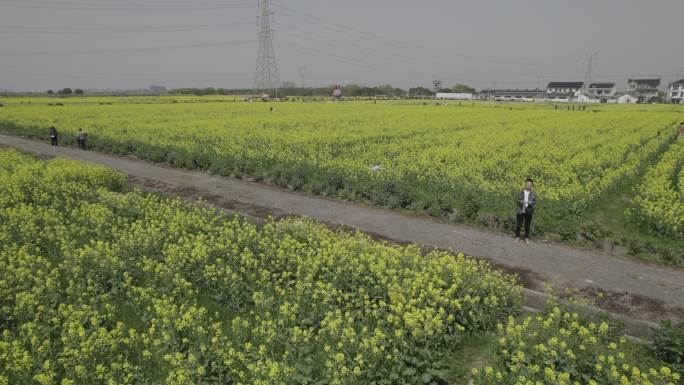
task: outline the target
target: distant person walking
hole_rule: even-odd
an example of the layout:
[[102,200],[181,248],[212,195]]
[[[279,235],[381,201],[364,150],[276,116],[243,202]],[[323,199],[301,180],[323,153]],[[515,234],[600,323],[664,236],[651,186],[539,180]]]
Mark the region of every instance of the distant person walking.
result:
[[525,244],[529,243],[530,235],[530,229],[532,218],[536,204],[536,194],[533,190],[533,180],[529,178],[525,181],[525,187],[518,192],[516,199],[517,210],[516,214],[515,243],[520,242],[520,234],[523,223],[525,227]]
[[49,128],[49,134],[52,146],[58,146],[58,133],[55,127],[53,126]]
[[82,129],[79,128],[79,130],[77,134],[77,138],[76,138],[78,146],[80,149],[85,150],[86,148],[87,133],[83,132]]
[[684,136],[684,122],[681,122],[678,128],[677,133],[677,139],[683,138],[681,137]]

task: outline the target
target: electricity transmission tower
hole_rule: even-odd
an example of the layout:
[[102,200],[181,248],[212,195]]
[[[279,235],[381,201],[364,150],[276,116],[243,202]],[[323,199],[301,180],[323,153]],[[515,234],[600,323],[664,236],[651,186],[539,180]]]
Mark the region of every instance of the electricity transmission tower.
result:
[[591,80],[592,74],[592,69],[593,61],[594,57],[598,55],[598,53],[594,52],[589,55],[587,59],[587,64],[584,81],[583,90],[585,94],[587,94]]
[[274,51],[273,42],[273,31],[271,24],[273,17],[273,13],[270,9],[270,0],[259,0],[261,12],[258,21],[259,30],[258,34],[259,42],[259,46],[254,81],[254,90],[263,94],[268,94],[270,90],[275,90],[276,96],[278,91],[279,83],[279,78]]

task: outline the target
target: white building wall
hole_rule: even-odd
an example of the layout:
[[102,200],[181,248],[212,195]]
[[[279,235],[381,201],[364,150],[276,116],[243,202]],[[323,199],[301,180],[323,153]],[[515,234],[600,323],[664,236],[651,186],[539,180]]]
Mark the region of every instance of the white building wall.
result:
[[437,93],[436,95],[436,99],[460,100],[472,100],[473,98],[473,94],[471,93]]
[[617,99],[617,102],[620,104],[632,104],[636,103],[638,99],[630,95],[623,95]]
[[672,100],[675,99],[680,99],[680,103],[684,97],[684,84],[672,84],[669,86],[668,95],[668,99]]

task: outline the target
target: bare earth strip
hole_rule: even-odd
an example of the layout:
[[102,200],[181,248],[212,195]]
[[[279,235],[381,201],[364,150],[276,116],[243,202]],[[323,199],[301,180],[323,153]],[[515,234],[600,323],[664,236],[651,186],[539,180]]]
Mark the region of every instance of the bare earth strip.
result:
[[526,287],[539,290],[547,283],[557,290],[572,288],[590,296],[600,291],[606,298],[598,304],[605,308],[634,318],[653,320],[665,318],[684,319],[684,270],[657,266],[591,251],[543,242],[533,242],[529,245],[513,244],[511,237],[472,228],[437,221],[430,218],[408,214],[284,190],[258,183],[210,175],[202,172],[183,170],[131,158],[120,157],[65,147],[52,147],[46,143],[0,134],[0,144],[12,147],[41,156],[59,156],[108,166],[128,174],[132,185],[146,189],[186,198],[202,198],[209,203],[225,210],[243,213],[249,218],[257,221],[269,216],[301,215],[311,217],[334,227],[345,227],[359,229],[375,237],[398,243],[414,243],[427,247],[452,250],[488,260],[507,271],[517,273]]

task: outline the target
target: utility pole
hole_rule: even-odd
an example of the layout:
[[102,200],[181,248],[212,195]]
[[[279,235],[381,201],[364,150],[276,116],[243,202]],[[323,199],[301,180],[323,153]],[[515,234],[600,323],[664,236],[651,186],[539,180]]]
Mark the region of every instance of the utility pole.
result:
[[255,92],[259,92],[267,95],[270,90],[274,89],[276,98],[278,98],[279,78],[274,51],[273,42],[273,30],[271,27],[273,13],[270,9],[270,0],[259,0],[260,14],[257,19],[259,30],[258,34],[259,46],[254,79],[254,86]]
[[300,83],[300,88],[304,88],[305,86],[305,80],[307,69],[307,67],[303,66],[301,67],[299,67]]
[[588,95],[588,90],[592,75],[592,69],[593,61],[594,57],[598,55],[598,53],[594,52],[588,56],[584,82],[583,89],[584,93]]
[[492,98],[491,93],[492,90],[494,93],[494,99],[496,98],[496,94],[497,82],[498,81],[494,80],[490,88],[490,92],[488,94],[488,100]]
[[537,99],[541,98],[540,97],[540,83],[543,76],[538,75],[537,78],[536,92],[535,93]]

